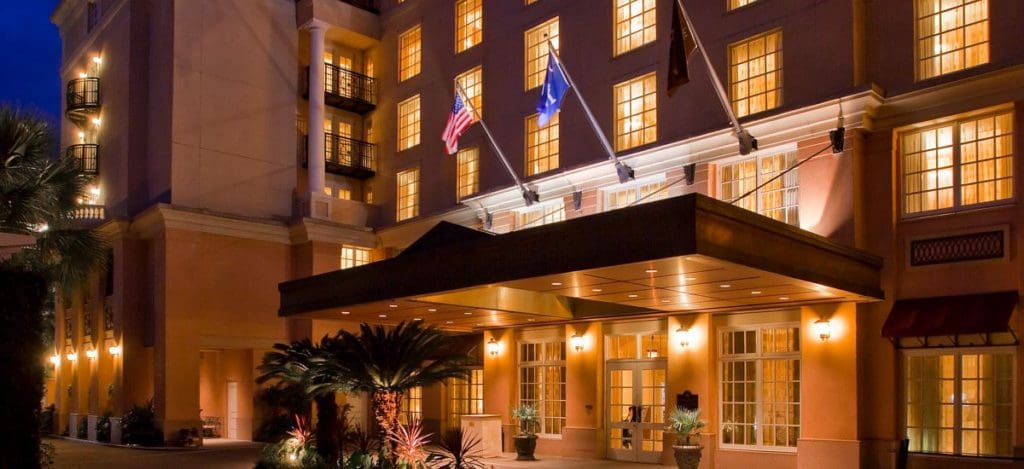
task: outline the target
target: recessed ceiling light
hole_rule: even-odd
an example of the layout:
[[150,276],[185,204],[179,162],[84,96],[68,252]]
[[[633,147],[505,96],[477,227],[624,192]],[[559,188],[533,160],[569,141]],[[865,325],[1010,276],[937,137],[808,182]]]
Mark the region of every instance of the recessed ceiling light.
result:
[[656,269],[649,269],[645,270],[645,273],[654,274],[652,273],[656,273],[659,271]]
[[562,282],[551,282],[551,286],[561,286],[563,285]]
[[629,294],[628,297],[631,298],[638,298],[639,295],[635,294]]
[[477,327],[481,327],[484,325],[481,323],[476,324]]
[[392,308],[396,308],[399,306],[396,304],[389,304],[389,307]]
[[754,295],[758,295],[762,294],[762,291],[756,290],[750,292],[752,293],[750,294]]
[[720,288],[731,288],[731,285],[729,284],[719,284]]
[[529,317],[528,322],[533,322],[536,320],[532,318],[530,318]]
[[455,322],[448,320],[450,321],[446,321],[446,324],[452,324]]
[[342,311],[341,314],[344,315],[349,315],[352,314],[348,311]]
[[664,299],[660,301],[663,303],[669,303],[673,300],[668,299]]
[[381,314],[380,313],[379,318],[387,318],[387,315],[385,314]]
[[685,278],[688,281],[694,281],[698,279],[695,277],[690,276]]
[[595,292],[601,292],[604,290],[600,288],[594,288],[590,291]]
[[437,309],[435,308],[428,308],[428,312],[437,312]]
[[463,315],[470,316],[472,315],[472,312],[467,312],[469,311],[463,313],[465,314]]
[[413,321],[422,321],[422,318],[417,318],[419,317],[415,318],[414,317]]
[[783,297],[779,297],[779,300],[785,301],[790,299],[790,298],[786,296],[781,296]]

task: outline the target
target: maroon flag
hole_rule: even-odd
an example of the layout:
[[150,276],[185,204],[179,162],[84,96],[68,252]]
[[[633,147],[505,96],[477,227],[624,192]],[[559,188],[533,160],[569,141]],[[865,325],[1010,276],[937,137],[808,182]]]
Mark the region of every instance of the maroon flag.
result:
[[687,61],[689,57],[697,47],[695,40],[682,11],[678,0],[673,0],[673,7],[669,67],[667,94],[671,97],[683,85],[689,82]]

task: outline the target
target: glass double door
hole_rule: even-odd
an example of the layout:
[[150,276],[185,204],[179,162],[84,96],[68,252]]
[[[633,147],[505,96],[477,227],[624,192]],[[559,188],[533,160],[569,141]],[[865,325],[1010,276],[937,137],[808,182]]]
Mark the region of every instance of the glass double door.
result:
[[608,443],[608,456],[613,460],[656,463],[661,461],[664,434],[666,403],[666,364],[664,359],[650,359],[652,360],[607,361]]

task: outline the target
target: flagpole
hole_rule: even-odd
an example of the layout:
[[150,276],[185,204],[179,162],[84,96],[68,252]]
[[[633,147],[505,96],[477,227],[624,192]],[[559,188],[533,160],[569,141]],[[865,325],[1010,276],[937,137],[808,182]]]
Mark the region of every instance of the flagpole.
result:
[[456,90],[463,102],[471,111],[476,119],[480,124],[492,146],[495,150],[500,160],[521,191],[522,196],[527,206],[539,201],[539,197],[536,192],[528,189],[522,182],[511,166],[492,134],[470,99],[468,99],[460,83],[455,79]]
[[586,102],[573,81],[570,74],[561,61],[557,51],[550,39],[547,39],[549,50],[564,75],[570,87],[576,95],[594,131],[607,154],[609,159],[614,162],[620,183],[624,183],[634,178],[634,170],[619,160],[606,136],[600,128],[599,124]]
[[757,142],[740,124],[726,96],[726,91],[710,59],[686,9],[681,0],[675,0],[679,7],[688,28],[692,35],[697,46],[700,51],[706,65],[707,72],[713,83],[717,95],[730,120],[739,141],[740,149],[740,153],[744,155],[748,154],[753,150],[757,150]]

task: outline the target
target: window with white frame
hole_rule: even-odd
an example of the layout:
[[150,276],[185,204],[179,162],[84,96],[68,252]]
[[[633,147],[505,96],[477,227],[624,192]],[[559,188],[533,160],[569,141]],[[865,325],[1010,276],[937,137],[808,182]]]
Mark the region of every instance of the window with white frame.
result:
[[626,207],[638,201],[642,203],[663,199],[668,196],[667,183],[664,174],[659,175],[613,186],[602,190],[604,207],[605,211]]
[[800,434],[800,340],[798,324],[787,324],[742,328],[732,328],[720,330],[721,399],[720,440],[723,447],[795,450]]
[[342,269],[346,269],[360,266],[368,264],[370,261],[370,250],[353,246],[343,246],[341,250],[340,267]]
[[537,409],[539,417],[537,433],[543,435],[560,435],[566,422],[566,386],[565,382],[566,370],[566,345],[564,339],[545,342],[519,343],[519,404],[524,405],[532,405]]
[[483,414],[483,368],[472,368],[467,379],[454,378],[449,380],[447,389],[449,393],[448,428],[461,428],[461,416],[466,415]]
[[402,424],[407,425],[416,420],[422,420],[422,402],[423,400],[422,387],[414,387],[407,391],[401,403],[401,410],[399,414],[399,419]]
[[518,212],[517,221],[517,229],[530,228],[563,221],[565,220],[564,202],[559,200],[554,203],[547,203],[538,206],[536,205],[526,210]]
[[903,386],[905,437],[909,439],[909,450],[913,452],[984,456],[1012,456],[1014,443],[1014,359],[1015,349],[947,349],[917,350],[905,352]]
[[[799,169],[794,169],[778,177],[784,171],[797,163],[797,152],[793,151],[730,161],[719,164],[719,178],[720,184],[719,199],[730,203],[745,194],[749,194],[734,204],[743,208],[792,225],[799,225]],[[765,186],[752,192],[755,188],[767,182]]]

